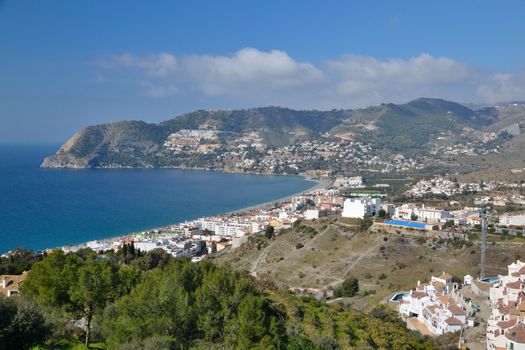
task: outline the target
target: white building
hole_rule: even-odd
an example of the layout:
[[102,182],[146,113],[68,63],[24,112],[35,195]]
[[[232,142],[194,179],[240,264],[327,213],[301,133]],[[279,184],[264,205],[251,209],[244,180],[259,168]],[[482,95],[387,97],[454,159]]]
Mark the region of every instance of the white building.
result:
[[381,209],[383,209],[386,213],[388,215],[392,217],[394,216],[396,212],[396,208],[394,204],[390,203],[382,203],[381,205]]
[[457,286],[452,280],[452,276],[444,272],[438,277],[432,276],[429,284],[423,284],[418,281],[416,289],[411,291],[408,296],[404,296],[399,303],[399,311],[401,315],[407,322],[407,326],[412,329],[416,329],[420,331],[424,330],[426,334],[431,334],[438,335],[450,332],[456,332],[467,326],[467,321],[468,315],[464,308],[454,299],[453,292]]
[[307,209],[304,213],[304,219],[306,220],[310,220],[319,219],[321,216],[322,218],[321,210],[315,209]]
[[376,214],[381,208],[381,198],[369,198],[365,197],[363,198],[349,198],[344,201],[342,217],[353,218],[362,218],[365,216],[372,216]]
[[518,261],[508,266],[508,274],[505,276],[499,276],[499,281],[490,288],[489,295],[492,308],[491,315],[487,322],[487,330],[486,334],[487,344],[487,349],[493,350],[500,349],[525,350],[525,262]]
[[444,210],[439,209],[427,208],[423,207],[423,208],[418,209],[416,215],[418,216],[418,220],[420,221],[431,222],[439,222],[444,221],[450,218],[452,218],[452,215],[448,212]]
[[151,241],[138,241],[133,243],[134,247],[136,250],[140,250],[142,252],[148,252],[155,249],[160,247],[160,246],[157,242]]
[[395,213],[394,218],[406,220],[410,220],[412,219],[412,215],[416,215],[417,217],[417,208],[414,204],[406,203],[397,208],[396,209]]
[[512,216],[508,215],[504,215],[500,217],[500,224],[508,226],[525,226],[525,215],[516,215]]

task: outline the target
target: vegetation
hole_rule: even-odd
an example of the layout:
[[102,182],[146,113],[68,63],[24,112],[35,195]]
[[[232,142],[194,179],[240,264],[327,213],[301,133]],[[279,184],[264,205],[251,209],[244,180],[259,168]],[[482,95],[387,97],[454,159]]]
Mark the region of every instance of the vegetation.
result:
[[359,282],[357,278],[353,277],[350,277],[345,279],[341,285],[341,286],[334,290],[334,296],[339,297],[352,297],[356,295],[358,293],[359,289]]
[[373,221],[371,217],[367,216],[363,217],[365,218],[359,219],[358,218],[359,227],[362,231],[366,231],[367,230],[373,225]]
[[[92,126],[81,130],[55,155],[46,158],[44,166],[104,167],[109,166],[144,167],[176,166],[180,167],[225,169],[239,171],[243,169],[234,166],[237,162],[236,157],[221,157],[232,151],[229,142],[244,133],[257,132],[269,149],[289,145],[297,145],[306,140],[325,141],[336,141],[340,135],[350,133],[355,134],[355,141],[374,145],[374,155],[383,156],[399,152],[406,156],[423,156],[434,157],[428,152],[439,135],[451,133],[460,138],[455,131],[468,127],[481,132],[481,126],[495,123],[497,119],[482,112],[472,110],[459,104],[438,99],[421,98],[405,104],[386,104],[357,110],[299,111],[279,107],[210,111],[201,110],[179,116],[158,124],[150,124],[138,121],[128,121]],[[169,135],[184,129],[199,129],[212,128],[222,132],[217,138],[217,148],[211,153],[190,153],[166,151],[163,145]],[[302,159],[300,170],[287,164],[266,168],[254,167],[252,171],[294,174],[308,170],[330,170],[335,173],[346,173],[348,169],[345,164],[329,158],[320,157],[315,159]],[[485,147],[496,147],[504,144],[510,146],[517,137],[512,137],[507,133],[503,133]],[[255,161],[265,155],[253,147],[248,147],[243,157]],[[470,158],[463,168],[471,173],[476,160]],[[369,123],[374,128],[362,128]],[[208,140],[200,140],[200,144],[207,144]],[[513,155],[512,159],[522,159]]]
[[[22,289],[22,298],[0,299],[0,349],[7,348],[28,349],[38,344],[37,349],[83,349],[78,342],[99,342],[104,349],[283,349],[332,349],[358,347],[379,348],[400,348],[402,343],[405,349],[436,349],[433,342],[407,330],[402,322],[386,308],[368,315],[358,311],[332,306],[307,298],[298,298],[285,291],[278,290],[270,283],[254,280],[245,273],[233,271],[228,265],[219,266],[209,260],[195,264],[185,259],[164,258],[158,252],[143,255],[136,252],[134,257],[129,259],[130,246],[125,252],[96,254],[87,250],[74,254],[65,254],[60,251],[53,252],[34,265]],[[350,296],[358,292],[358,279],[348,278],[340,288],[342,294]],[[17,342],[15,347],[4,346],[6,339]]]
[[44,317],[39,307],[31,301],[24,298],[13,297],[7,299],[0,296],[0,349],[26,349],[34,345],[44,342],[51,335],[51,330]]
[[42,255],[35,253],[30,250],[24,249],[16,249],[7,257],[0,257],[0,275],[7,274],[21,274],[22,272],[30,270],[32,265],[42,259]]
[[264,234],[266,238],[271,239],[273,237],[274,231],[274,227],[270,225],[269,225],[267,226],[266,226]]

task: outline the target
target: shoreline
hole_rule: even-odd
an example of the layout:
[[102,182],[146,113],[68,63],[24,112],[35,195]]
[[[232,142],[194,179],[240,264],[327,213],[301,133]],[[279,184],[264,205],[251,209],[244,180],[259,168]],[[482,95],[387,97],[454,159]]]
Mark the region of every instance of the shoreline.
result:
[[[250,175],[273,176],[295,176],[303,178],[305,181],[312,182],[312,186],[298,192],[274,200],[252,205],[235,210],[227,211],[205,216],[206,217],[222,216],[227,215],[240,214],[254,210],[267,209],[271,208],[276,203],[281,203],[307,192],[315,191],[332,183],[334,181],[327,178],[312,178],[311,176],[303,174],[294,175],[249,174],[245,173],[243,174]],[[148,231],[158,230],[163,228],[180,224],[185,221],[160,226],[156,226],[142,229],[141,231],[135,232],[129,232],[108,237],[85,241],[74,244],[70,244],[36,250],[36,252],[41,252],[52,251],[58,249],[65,249],[86,248],[89,242],[112,242],[136,236]],[[193,170],[202,171],[201,169],[180,169],[192,171]],[[4,253],[0,253],[0,255],[8,254],[12,251],[9,251]],[[196,220],[194,219],[188,219],[184,221],[192,220]],[[214,170],[204,170],[207,171],[216,171]],[[229,173],[223,171],[218,172]]]
[[[274,203],[284,202],[292,198],[300,195],[306,192],[314,191],[324,187],[332,183],[331,179],[315,179],[305,175],[296,175],[302,177],[307,181],[316,183],[311,187],[307,189],[275,200],[262,203],[242,208],[238,210],[230,211],[220,214],[216,215],[223,215],[241,213],[253,210],[260,209],[267,209],[272,207]],[[283,175],[286,176],[291,176],[289,175]]]

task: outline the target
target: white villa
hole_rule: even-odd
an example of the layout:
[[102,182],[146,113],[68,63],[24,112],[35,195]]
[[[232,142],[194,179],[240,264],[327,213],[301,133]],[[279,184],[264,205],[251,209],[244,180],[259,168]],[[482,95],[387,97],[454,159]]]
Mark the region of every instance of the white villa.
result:
[[467,326],[467,321],[468,315],[464,308],[455,300],[453,292],[457,289],[457,283],[452,282],[452,276],[444,272],[439,277],[431,276],[431,282],[423,284],[418,281],[416,289],[410,291],[409,295],[403,297],[399,303],[399,311],[401,315],[407,322],[407,327],[411,329],[417,330],[426,335],[438,335],[450,332],[458,331]]
[[508,266],[508,274],[505,276],[499,276],[500,280],[491,287],[489,293],[490,300],[492,307],[492,312],[487,323],[487,349],[496,349],[525,350],[525,263],[518,260]]

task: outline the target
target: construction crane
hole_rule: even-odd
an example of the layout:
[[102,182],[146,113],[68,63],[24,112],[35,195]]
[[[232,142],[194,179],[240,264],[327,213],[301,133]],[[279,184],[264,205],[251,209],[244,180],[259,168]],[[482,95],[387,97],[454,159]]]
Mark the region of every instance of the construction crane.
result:
[[483,279],[485,276],[485,269],[486,251],[487,229],[487,209],[483,208],[480,215],[481,219],[481,231],[480,254],[480,277],[478,278]]

